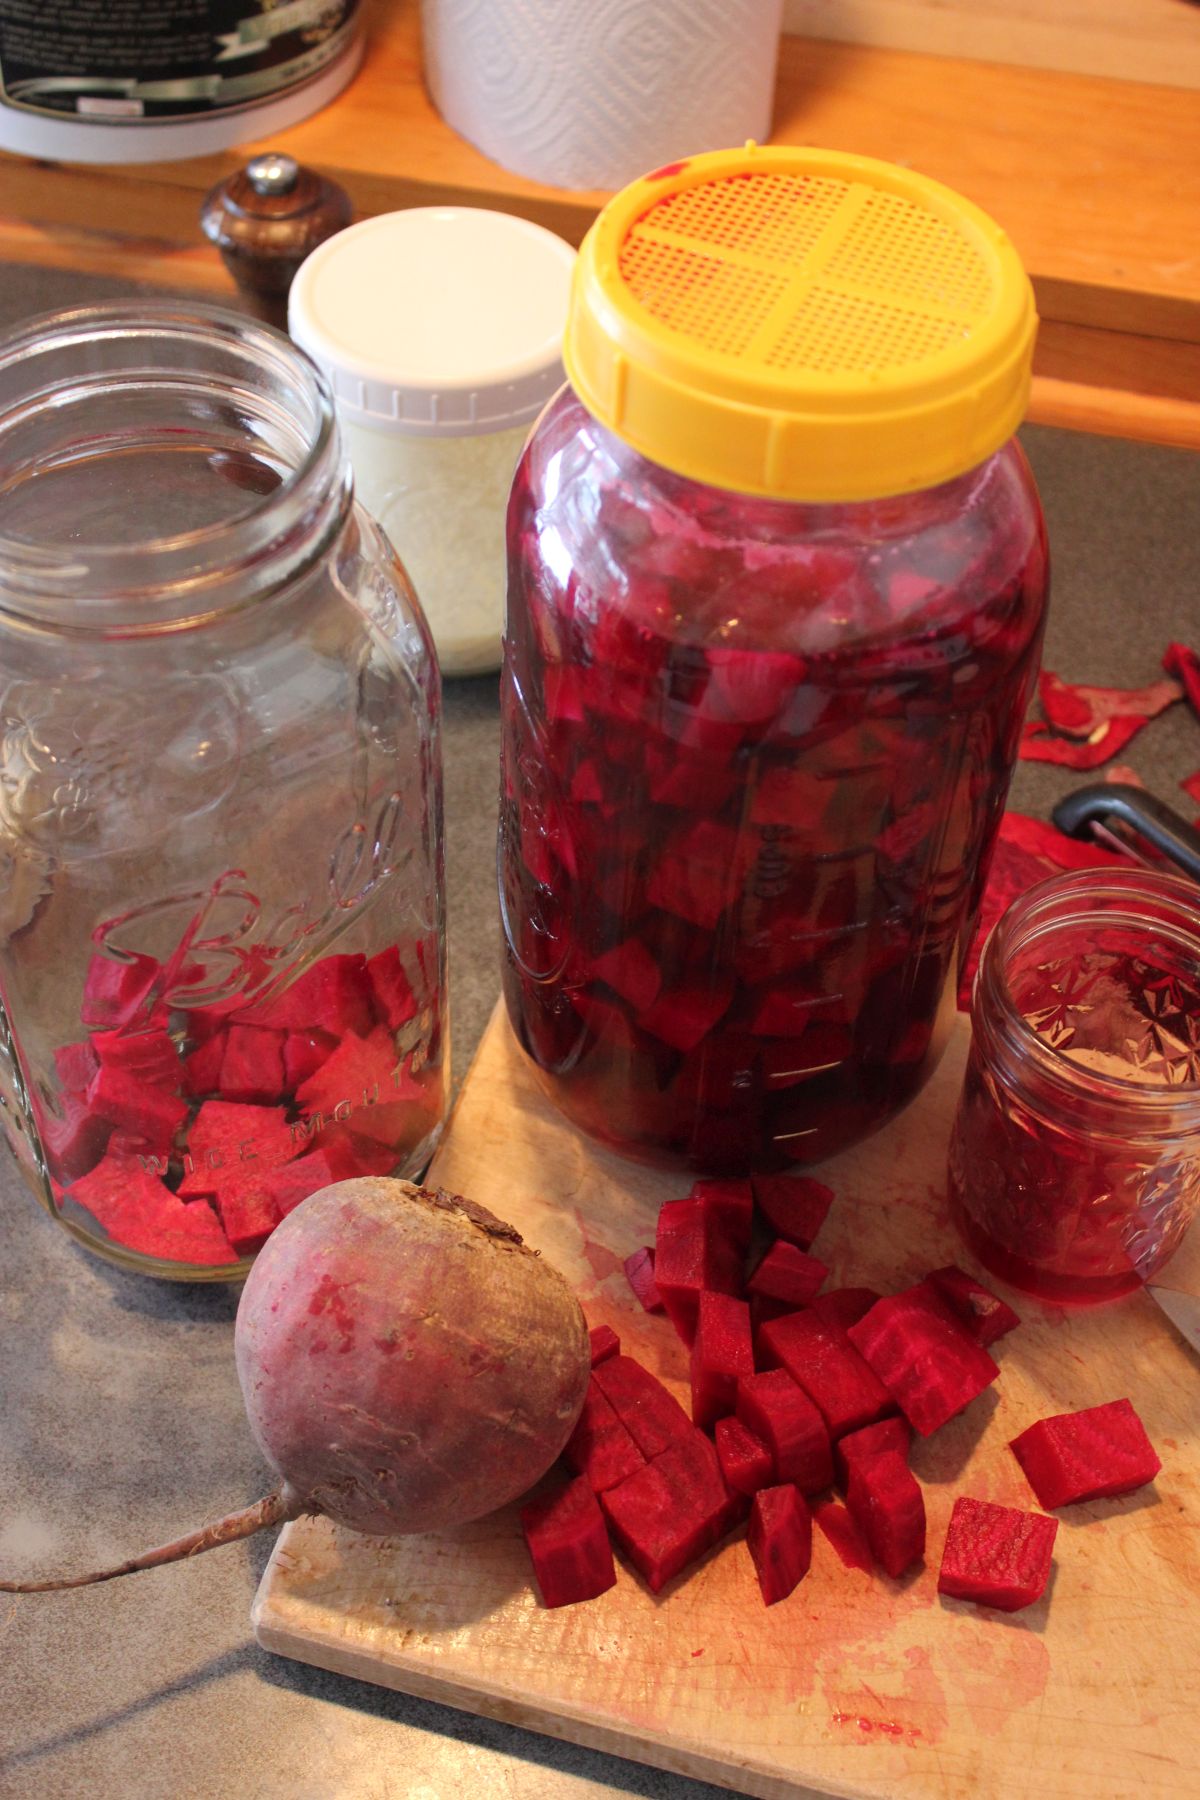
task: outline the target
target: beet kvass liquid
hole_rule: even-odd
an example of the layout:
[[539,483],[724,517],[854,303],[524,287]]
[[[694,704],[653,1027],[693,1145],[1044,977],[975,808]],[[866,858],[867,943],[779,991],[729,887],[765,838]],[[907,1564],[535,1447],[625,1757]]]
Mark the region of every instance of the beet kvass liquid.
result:
[[972,999],[973,1041],[950,1149],[950,1188],[955,1220],[971,1250],[989,1270],[1013,1286],[1063,1304],[1115,1299],[1140,1287],[1170,1258],[1200,1205],[1200,909],[1193,884],[1153,872],[1103,869],[1073,872],[1039,884],[1012,904],[987,941]]
[[541,417],[517,471],[511,498],[499,854],[507,1004],[518,1037],[562,1111],[594,1137],[645,1160],[734,1173],[818,1160],[873,1130],[915,1094],[940,1054],[1037,663],[1047,584],[1045,537],[1032,476],[1011,437],[1023,409],[1035,321],[1028,283],[1006,239],[986,217],[939,185],[864,158],[752,147],[693,159],[635,184],[607,206],[581,251],[564,354],[571,383]]

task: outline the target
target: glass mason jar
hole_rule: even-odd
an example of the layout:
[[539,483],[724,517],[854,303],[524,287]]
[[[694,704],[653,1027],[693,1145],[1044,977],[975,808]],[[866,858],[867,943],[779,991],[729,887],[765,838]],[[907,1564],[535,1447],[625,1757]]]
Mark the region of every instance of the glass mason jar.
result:
[[0,342],[0,850],[4,871],[0,945],[0,1112],[11,1149],[38,1198],[88,1247],[125,1266],[180,1279],[235,1278],[281,1217],[316,1187],[360,1173],[416,1174],[427,1160],[444,1118],[446,1044],[438,679],[427,632],[405,574],[381,531],[356,507],[324,377],[279,333],[218,310],[143,303],[76,310],[37,320]]
[[987,1268],[1011,1285],[1053,1301],[1087,1303],[1119,1297],[1148,1281],[1173,1253],[1200,1207],[1200,908],[1194,884],[1156,871],[1095,869],[1054,876],[1012,903],[987,939],[971,1001],[973,1038],[949,1155],[953,1214],[968,1246]]
[[879,1126],[918,1091],[942,1051],[1037,664],[1049,577],[1044,528],[1033,480],[1012,435],[1024,407],[1034,324],[1028,281],[998,228],[939,185],[861,158],[753,147],[694,159],[636,183],[607,207],[581,250],[565,349],[570,382],[534,428],[511,495],[499,863],[507,1006],[517,1035],[557,1104],[584,1131],[639,1159],[738,1173],[819,1160]]

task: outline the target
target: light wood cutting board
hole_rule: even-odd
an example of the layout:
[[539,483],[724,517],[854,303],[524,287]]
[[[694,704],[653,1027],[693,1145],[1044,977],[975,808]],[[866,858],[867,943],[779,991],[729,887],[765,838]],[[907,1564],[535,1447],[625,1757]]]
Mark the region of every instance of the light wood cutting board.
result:
[[[515,1507],[447,1537],[374,1540],[307,1519],[285,1527],[261,1584],[253,1615],[259,1642],[277,1653],[773,1800],[807,1793],[942,1800],[1155,1800],[1200,1792],[1200,1365],[1146,1296],[1077,1314],[1018,1301],[1025,1323],[997,1347],[1002,1377],[990,1392],[913,1452],[930,1519],[927,1565],[900,1582],[844,1568],[818,1531],[811,1573],[788,1600],[766,1610],[740,1533],[654,1598],[628,1568],[600,1600],[547,1612],[534,1592]],[[656,1208],[688,1183],[626,1163],[583,1142],[546,1104],[498,1012],[469,1075],[430,1180],[475,1198],[511,1221],[575,1283],[590,1323],[610,1322],[628,1349],[687,1400],[685,1352],[664,1318],[643,1315],[627,1289],[620,1263],[634,1246],[652,1241]],[[1129,1395],[1165,1464],[1156,1484],[1136,1495],[1064,1510],[1049,1593],[1034,1607],[1009,1616],[937,1597],[936,1573],[950,1508],[957,1493],[1028,1508],[1036,1506],[1007,1441],[1037,1417]],[[967,1042],[962,1024],[940,1071],[908,1112],[877,1136],[821,1169],[839,1196],[814,1249],[831,1267],[830,1285],[860,1282],[891,1290],[960,1255],[944,1211],[944,1154]]]

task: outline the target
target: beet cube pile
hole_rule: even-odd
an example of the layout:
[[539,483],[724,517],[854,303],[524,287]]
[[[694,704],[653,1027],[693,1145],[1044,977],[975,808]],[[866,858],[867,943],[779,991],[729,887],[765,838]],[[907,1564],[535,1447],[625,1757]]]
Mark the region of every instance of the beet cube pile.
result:
[[[540,1591],[548,1607],[593,1598],[612,1585],[610,1541],[655,1594],[741,1526],[765,1605],[786,1601],[810,1569],[814,1523],[845,1566],[902,1580],[922,1564],[926,1550],[925,1495],[908,1461],[914,1436],[926,1437],[973,1403],[1001,1373],[988,1349],[1020,1323],[1013,1309],[961,1268],[946,1266],[894,1295],[854,1286],[818,1291],[827,1271],[810,1250],[833,1200],[832,1192],[807,1176],[778,1175],[762,1180],[704,1179],[660,1209],[654,1246],[635,1251],[624,1265],[633,1298],[646,1307],[648,1281],[689,1357],[690,1416],[658,1377],[627,1354],[607,1323],[592,1328],[592,1374],[583,1410],[562,1458],[575,1479],[521,1515]],[[1011,1445],[1043,1509],[1129,1491],[1153,1479],[1161,1465],[1129,1400],[1033,1423]],[[1049,1580],[1057,1522],[1045,1515],[958,1495],[942,1551],[938,1592],[982,1605],[1013,1611],[1039,1600]],[[754,1311],[766,1299],[778,1310]]]
[[[315,962],[282,991],[265,999],[181,1007],[180,951],[168,964],[142,954],[125,961],[94,953],[85,975],[80,1019],[88,1034],[53,1051],[57,1090],[51,1098],[35,1087],[33,1103],[56,1199],[82,1224],[118,1246],[160,1262],[209,1267],[232,1265],[257,1251],[281,1219],[311,1193],[337,1180],[392,1172],[433,1132],[442,1111],[435,1001],[424,978],[426,958],[413,956],[411,977],[397,945],[374,955],[334,953]],[[405,1026],[409,1044],[420,1038],[420,1056],[397,1048]]]

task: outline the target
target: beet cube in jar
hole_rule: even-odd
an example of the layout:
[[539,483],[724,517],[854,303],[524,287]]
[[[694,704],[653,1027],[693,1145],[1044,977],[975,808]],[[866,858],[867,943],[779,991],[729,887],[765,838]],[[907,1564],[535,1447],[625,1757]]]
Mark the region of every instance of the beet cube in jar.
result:
[[1033,479],[1013,437],[1025,404],[1036,321],[1030,285],[1007,239],[985,215],[943,186],[887,164],[817,150],[753,146],[696,157],[631,185],[605,207],[581,249],[563,354],[570,381],[534,427],[510,494],[499,867],[507,1005],[518,1038],[563,1112],[592,1136],[645,1160],[725,1173],[817,1161],[875,1129],[917,1093],[941,1052],[1038,661],[1049,575],[1043,522]]

